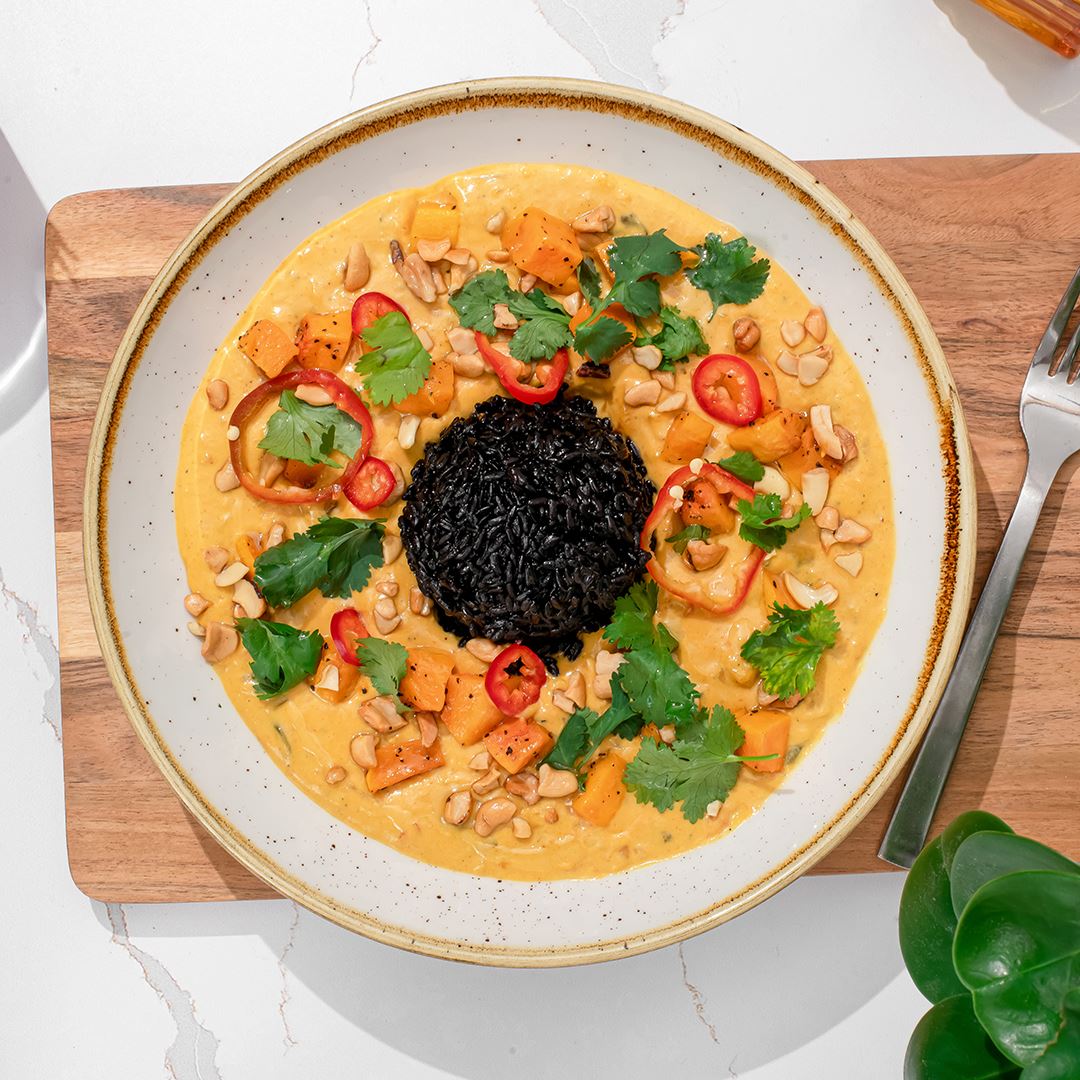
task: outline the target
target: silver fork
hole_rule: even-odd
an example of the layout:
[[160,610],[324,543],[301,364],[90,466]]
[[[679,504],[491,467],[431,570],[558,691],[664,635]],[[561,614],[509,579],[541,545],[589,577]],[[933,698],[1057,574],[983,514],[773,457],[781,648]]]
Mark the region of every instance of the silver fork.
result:
[[1080,448],[1080,381],[1069,383],[1069,374],[1080,348],[1080,326],[1055,363],[1057,351],[1080,295],[1080,268],[1069,285],[1036,350],[1025,381],[1020,404],[1020,423],[1027,444],[1028,460],[1023,485],[941,699],[879,848],[879,857],[900,867],[910,867],[923,845],[1007,609],[1026,552],[1050,487],[1064,462]]

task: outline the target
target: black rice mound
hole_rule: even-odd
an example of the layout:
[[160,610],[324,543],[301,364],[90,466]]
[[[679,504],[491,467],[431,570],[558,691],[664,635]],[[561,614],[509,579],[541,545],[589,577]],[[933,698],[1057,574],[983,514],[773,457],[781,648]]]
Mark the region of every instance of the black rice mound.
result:
[[433,600],[440,625],[461,638],[486,637],[498,643],[522,642],[535,650],[553,671],[557,653],[573,660],[583,648],[578,635],[607,625],[616,602],[642,574],[649,555],[639,548],[639,536],[656,495],[636,446],[599,415],[588,398],[561,396],[548,406],[527,405],[501,395],[482,401],[469,417],[455,419],[413,468],[399,527],[408,561],[423,593]]

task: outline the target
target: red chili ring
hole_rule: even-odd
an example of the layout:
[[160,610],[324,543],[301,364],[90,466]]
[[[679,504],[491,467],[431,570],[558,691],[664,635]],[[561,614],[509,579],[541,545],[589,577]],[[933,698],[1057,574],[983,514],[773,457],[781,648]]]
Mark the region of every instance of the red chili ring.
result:
[[350,651],[345,634],[351,634],[358,638],[365,638],[369,636],[368,630],[362,616],[355,608],[350,607],[341,609],[332,616],[330,623],[330,634],[334,644],[342,660],[348,664],[357,667],[361,666],[356,654],[355,645]]
[[[547,678],[547,674],[543,661],[532,649],[520,644],[513,644],[501,651],[491,663],[485,677],[485,688],[489,697],[499,710],[506,715],[518,715],[538,700]],[[507,670],[517,663],[519,669],[513,672]]]
[[389,465],[378,457],[368,457],[362,463],[360,467],[343,487],[343,492],[353,506],[362,511],[371,510],[385,502],[394,490],[397,480]]
[[354,303],[351,313],[351,322],[354,335],[360,338],[364,330],[370,327],[376,321],[383,316],[393,312],[397,312],[403,315],[408,321],[408,316],[404,309],[395,301],[384,294],[377,292],[368,292],[360,295]]
[[[355,475],[367,457],[374,435],[373,423],[369,412],[355,392],[332,373],[323,369],[315,368],[287,372],[261,383],[238,403],[230,419],[230,425],[239,429],[240,436],[230,442],[230,459],[238,481],[254,496],[272,502],[292,504],[321,503],[337,498]],[[335,405],[359,423],[362,432],[361,445],[357,453],[334,482],[314,490],[308,490],[295,487],[282,490],[270,488],[258,482],[247,470],[243,461],[243,434],[247,423],[269,397],[301,385],[316,385],[326,390]]]
[[508,393],[517,400],[529,404],[549,404],[557,396],[565,378],[569,365],[569,357],[566,348],[558,350],[549,362],[550,368],[542,386],[533,387],[518,381],[516,375],[520,362],[495,348],[483,334],[477,331],[475,337],[477,347],[484,359],[491,367]]

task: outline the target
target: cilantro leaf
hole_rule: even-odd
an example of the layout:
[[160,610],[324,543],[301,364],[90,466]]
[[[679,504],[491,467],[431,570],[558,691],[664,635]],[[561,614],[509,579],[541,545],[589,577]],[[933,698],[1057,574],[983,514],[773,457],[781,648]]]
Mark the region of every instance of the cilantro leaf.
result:
[[699,256],[699,263],[686,271],[686,276],[692,285],[708,293],[713,305],[712,316],[721,305],[731,303],[745,305],[762,293],[770,271],[770,262],[765,258],[755,261],[756,249],[745,237],[738,237],[726,243],[716,234],[709,233],[702,244],[690,249]]
[[420,389],[430,372],[431,358],[404,315],[395,311],[382,316],[362,332],[362,341],[373,350],[366,353],[355,363],[355,370],[365,377],[364,386],[372,402],[378,405],[397,404]]
[[685,248],[671,240],[662,229],[656,232],[642,235],[635,234],[616,237],[608,249],[608,256],[616,284],[638,280],[649,275],[670,276],[683,267],[680,254]]
[[362,434],[360,425],[351,417],[335,405],[314,406],[298,399],[293,391],[287,390],[280,395],[279,410],[269,417],[264,438],[258,443],[259,447],[278,457],[296,460],[308,465],[338,465],[330,454],[334,449],[351,459],[360,449]]
[[450,305],[458,315],[461,325],[491,336],[495,334],[493,308],[496,303],[509,303],[516,291],[511,288],[506,273],[501,269],[476,274],[449,298]]
[[612,679],[612,702],[602,715],[588,709],[580,709],[570,716],[552,749],[544,760],[554,768],[576,771],[582,770],[608,736],[618,734],[625,738],[633,738],[640,730],[644,721],[634,710],[621,686]]
[[579,265],[577,271],[578,284],[586,303],[595,308],[600,298],[601,290],[600,277],[592,258],[585,257]]
[[782,501],[776,493],[756,494],[752,504],[748,500],[739,499],[737,508],[742,519],[739,531],[740,537],[767,552],[783,547],[786,543],[789,533],[797,528],[811,514],[811,508],[804,502],[791,517],[782,517]]
[[765,692],[787,698],[797,693],[805,696],[814,688],[816,668],[826,648],[834,647],[840,627],[834,613],[821,602],[805,612],[775,603],[774,612],[770,613],[767,628],[753,632],[742,648],[741,656],[758,669]]
[[664,360],[663,366],[669,369],[673,367],[675,362],[687,359],[691,355],[703,355],[708,352],[708,346],[703,337],[700,326],[694,317],[684,316],[674,307],[666,305],[660,309],[659,316],[661,324],[660,329],[652,335],[640,337],[634,342],[636,346],[655,345],[660,351]]
[[625,692],[634,710],[645,724],[655,724],[658,728],[674,722],[676,729],[693,718],[700,694],[685,670],[678,663],[666,647],[654,647],[646,650],[633,650],[625,655],[624,659],[611,678],[612,688],[618,683]]
[[748,484],[756,483],[764,477],[764,466],[749,451],[739,451],[716,463],[718,467],[728,472]]
[[570,316],[558,302],[539,289],[533,289],[527,295],[515,291],[507,306],[513,315],[522,321],[509,343],[509,349],[512,356],[525,362],[541,359],[551,359],[557,350],[572,344],[573,337],[569,329]]
[[669,651],[673,650],[677,643],[664,626],[654,622],[659,592],[656,582],[649,577],[632,586],[628,592],[616,600],[613,618],[602,636],[621,649],[649,649],[661,644]]
[[364,588],[372,568],[382,566],[382,538],[385,530],[382,521],[325,517],[305,531],[261,554],[255,560],[254,581],[271,607],[288,607],[316,588],[326,597],[345,597]]
[[737,780],[741,759],[734,753],[743,740],[743,733],[731,711],[715,706],[710,714],[703,710],[681,733],[671,747],[646,738],[634,760],[627,767],[623,781],[639,802],[647,802],[664,812],[680,801],[683,815],[691,824],[705,816],[709,803],[725,800]]
[[398,643],[369,637],[357,640],[356,654],[363,672],[369,679],[378,694],[393,697],[399,713],[406,711],[398,696],[401,682],[407,672],[408,650]]
[[574,335],[574,348],[588,359],[598,363],[610,357],[633,341],[633,335],[621,321],[602,315],[594,320],[588,320],[579,326]]
[[693,524],[670,536],[667,539],[679,554],[684,554],[689,542],[693,540],[708,540],[711,535],[711,530],[704,525]]
[[241,618],[235,621],[244,647],[251,657],[251,669],[255,693],[262,701],[287,691],[316,671],[325,641],[318,631],[302,631],[290,625],[262,619]]

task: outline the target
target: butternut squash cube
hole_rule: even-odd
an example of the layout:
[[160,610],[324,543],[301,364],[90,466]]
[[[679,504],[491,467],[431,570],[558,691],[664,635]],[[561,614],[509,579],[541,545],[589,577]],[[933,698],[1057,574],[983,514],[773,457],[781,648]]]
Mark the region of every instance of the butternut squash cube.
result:
[[367,771],[366,780],[369,791],[375,793],[414,777],[421,775],[443,765],[444,761],[439,740],[426,749],[418,738],[393,745],[381,745],[376,748],[376,766]]
[[487,734],[483,742],[495,761],[510,773],[515,774],[547,754],[554,741],[552,735],[540,725],[522,718],[509,719]]
[[712,433],[712,425],[696,414],[684,411],[678,414],[672,421],[665,438],[661,453],[663,460],[676,465],[686,465],[696,458],[703,458],[707,443]]
[[744,741],[735,753],[741,756],[777,755],[766,760],[744,762],[745,767],[758,772],[771,773],[781,771],[785,766],[790,734],[790,715],[784,711],[763,709],[739,718],[739,723],[744,732]]
[[411,234],[414,245],[419,240],[437,241],[445,239],[455,246],[458,234],[460,214],[455,199],[448,194],[440,199],[426,199],[419,202],[415,211],[411,227]]
[[464,747],[478,742],[506,718],[496,707],[486,692],[483,675],[465,674],[452,674],[447,683],[445,703],[441,715],[442,721],[455,739]]
[[786,408],[780,408],[773,411],[744,427],[734,429],[726,435],[729,446],[736,451],[748,451],[764,464],[774,462],[798,450],[801,446],[808,423],[804,416]]
[[519,215],[509,220],[504,226],[502,233],[503,248],[509,253],[514,264],[523,273],[529,273],[554,286],[560,286],[575,272],[582,259],[582,253],[570,224],[536,207],[529,207]]
[[445,704],[447,684],[453,669],[454,659],[450,651],[429,647],[418,647],[409,650],[405,675],[400,684],[399,695],[405,706],[421,711],[440,712]]
[[349,311],[307,315],[301,322],[296,336],[297,357],[302,367],[309,368],[322,368],[336,372],[342,366],[352,338],[351,318]]
[[[360,669],[345,662],[334,646],[330,645],[324,649],[318,668],[310,680],[316,696],[330,704],[337,704],[346,699],[355,688],[359,678]],[[329,675],[330,668],[336,670],[336,675]]]
[[594,825],[603,827],[609,825],[626,795],[623,777],[627,762],[618,754],[608,753],[597,759],[590,768],[584,790],[573,798],[572,809],[577,816]]
[[239,347],[253,364],[260,368],[268,378],[274,378],[297,356],[296,346],[285,331],[275,323],[269,320],[259,320],[250,327],[238,340]]
[[447,411],[453,399],[455,384],[455,373],[451,362],[446,359],[439,359],[432,362],[429,374],[421,388],[393,406],[399,412],[425,417],[438,417]]
[[797,488],[801,487],[803,473],[817,467],[824,467],[833,478],[842,470],[843,462],[824,453],[817,444],[811,427],[807,425],[803,431],[798,448],[793,450],[779,458],[778,464],[786,479]]

